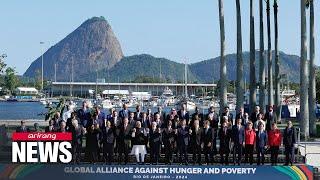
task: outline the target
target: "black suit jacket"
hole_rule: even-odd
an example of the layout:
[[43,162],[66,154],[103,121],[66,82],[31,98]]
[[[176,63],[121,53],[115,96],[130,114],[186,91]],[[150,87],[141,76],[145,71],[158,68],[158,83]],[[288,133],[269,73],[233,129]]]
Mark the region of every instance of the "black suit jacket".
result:
[[115,139],[115,135],[114,128],[111,128],[111,127],[107,130],[106,126],[105,128],[104,126],[102,129],[102,139],[103,143],[110,143],[108,144],[114,143]]
[[241,122],[242,125],[245,125],[245,122],[244,113],[240,114],[242,113],[237,113],[236,115],[236,119],[235,120],[239,119],[239,117],[242,121]]
[[203,128],[202,135],[202,140],[204,144],[205,147],[208,147],[206,146],[210,143],[209,142],[213,145],[214,137],[214,129],[210,127],[209,127],[206,133],[206,130],[207,129]]
[[203,114],[199,113],[200,112],[196,112],[192,114],[190,124],[191,125],[193,126],[194,121],[196,116],[198,116],[199,120],[198,118],[199,122],[199,125],[202,126],[203,126]]
[[230,146],[229,148],[230,144],[231,136],[231,131],[228,127],[225,134],[223,128],[220,128],[218,135],[220,140],[220,152],[225,153],[229,153],[230,151]]
[[256,121],[257,121],[258,117],[258,115],[261,113],[256,114],[258,113],[255,112],[251,113],[250,118],[250,120],[251,120],[254,125]]
[[174,146],[177,139],[177,135],[175,133],[175,129],[171,128],[171,130],[170,132],[168,128],[165,128],[162,133],[162,138],[163,142],[166,147],[170,147],[168,146],[172,147]]
[[189,127],[186,126],[184,129],[181,127],[178,128],[178,147],[182,147],[190,145],[189,144],[190,137],[189,132]]
[[138,121],[141,121],[142,116],[142,112],[135,112],[134,115],[134,119]]
[[211,127],[213,127],[216,131],[219,127],[218,128],[219,121],[219,117],[217,113],[215,111],[211,120],[210,115],[212,113],[208,113],[206,116],[206,120],[209,120],[210,122]]
[[240,128],[240,130],[237,125],[234,125],[232,128],[232,139],[234,143],[238,145],[242,145],[245,140],[245,127],[242,125]]
[[150,130],[149,135],[149,144],[151,148],[158,147],[161,145],[162,140],[162,136],[161,132],[158,132],[157,128],[154,133],[153,130]]
[[283,133],[283,144],[288,147],[293,147],[296,142],[296,136],[294,127],[293,127],[289,129],[286,127]]
[[20,126],[16,128],[16,132],[30,132],[30,129],[27,127],[22,128],[21,126]]
[[118,128],[117,139],[117,144],[119,141],[120,146],[125,144],[128,145],[131,143],[131,136],[132,130],[129,124],[128,123],[127,128],[125,131],[123,124],[122,126]]
[[191,130],[192,128],[192,132],[190,140],[191,141],[191,145],[194,146],[200,146],[202,142],[202,134],[203,130],[200,126],[197,133],[194,126],[193,128],[192,126]]
[[275,123],[276,121],[276,119],[273,111],[272,113],[268,112],[267,112],[265,115],[266,126],[266,130],[268,131],[271,130],[272,123]]
[[179,117],[180,120],[185,119],[186,119],[187,124],[189,123],[190,115],[189,117],[189,113],[190,112],[186,111],[184,116],[182,110],[179,110],[177,113]]

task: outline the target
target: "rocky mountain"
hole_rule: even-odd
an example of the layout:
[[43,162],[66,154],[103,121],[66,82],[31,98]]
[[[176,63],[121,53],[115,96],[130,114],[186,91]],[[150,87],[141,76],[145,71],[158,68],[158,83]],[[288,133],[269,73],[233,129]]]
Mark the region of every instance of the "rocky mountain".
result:
[[[196,63],[190,65],[190,68],[193,74],[202,82],[211,82],[219,80],[220,74],[220,56],[212,59],[206,60]],[[279,52],[280,62],[280,74],[286,74],[289,80],[289,81],[297,83],[300,81],[300,75],[299,77],[300,67],[300,57],[295,55],[288,55],[283,52]],[[230,54],[226,55],[227,67],[227,76],[229,80],[236,80],[236,75],[237,59],[236,54]],[[248,83],[249,81],[249,66],[250,52],[243,52],[244,68],[244,76]],[[259,74],[258,76],[259,64],[259,51],[256,51],[256,75],[258,80]],[[273,61],[274,63],[274,52],[273,54]],[[273,71],[275,69],[273,64]]]
[[[98,79],[105,79],[106,82],[127,82],[132,81],[141,76],[164,80],[168,82],[184,82],[184,64],[178,63],[165,58],[159,58],[144,54],[124,57],[120,45],[109,24],[103,17],[93,17],[82,24],[74,31],[65,38],[44,53],[44,78],[47,80],[54,80],[54,66],[57,65],[57,81],[65,81],[69,82],[71,79],[72,66],[74,71],[74,81],[89,81],[94,82]],[[220,57],[202,61],[188,65],[188,82],[210,83],[215,82],[220,79]],[[290,55],[280,52],[280,61],[281,65],[280,70],[281,74],[286,74],[289,80],[297,83],[299,82],[300,58],[294,55]],[[236,70],[237,62],[236,54],[226,55],[228,80],[236,80]],[[24,77],[39,78],[41,73],[41,56],[33,62],[24,74]],[[243,52],[245,80],[249,81],[249,52]],[[256,55],[256,71],[258,80],[259,55],[257,50]]]
[[[161,79],[168,82],[184,82],[184,74],[185,64],[179,63],[169,60],[165,58],[157,58],[153,56],[146,54],[142,54],[140,55],[136,55],[125,57],[119,62],[115,66],[108,70],[107,68],[98,71],[98,78],[105,78],[107,82],[114,82],[133,81],[137,77],[145,76],[150,77],[156,79]],[[79,79],[86,79],[90,81],[95,81],[97,76],[96,73],[88,72],[89,73],[84,75]],[[190,71],[190,67],[188,67],[188,82],[198,81],[194,74]]]
[[[45,52],[43,56],[44,60],[44,78],[48,80],[53,80],[55,72],[54,69],[56,63],[57,77],[57,81],[66,81],[71,79],[72,66],[74,70],[74,80],[77,81],[80,76],[88,71],[93,71],[103,69],[105,68],[110,69],[123,58],[123,53],[120,45],[108,22],[102,17],[94,17],[87,20],[71,33],[62,40]],[[30,66],[24,74],[27,77],[37,77],[41,72],[41,55]]]
[[[107,82],[115,82],[131,81],[140,76],[146,76],[160,78],[160,65],[161,67],[161,75],[162,79],[165,79],[170,82],[184,81],[184,64],[179,63],[163,58],[158,58],[145,54],[137,55],[125,57],[113,67],[110,69],[103,69],[98,72],[98,78],[105,78]],[[211,59],[202,61],[188,65],[188,82],[210,83],[215,82],[220,79],[220,58],[218,57]],[[288,55],[280,51],[280,64],[281,62],[280,70],[281,74],[287,74],[289,81],[297,83],[299,82],[300,58],[294,55]],[[227,64],[227,74],[229,80],[236,80],[236,69],[237,63],[236,54],[230,54],[226,56]],[[244,52],[243,56],[244,62],[244,75],[248,83],[249,81],[249,52]],[[81,80],[91,81],[95,81],[97,77],[96,73],[89,72],[80,77]],[[258,73],[259,61],[258,50],[256,53],[256,69],[257,81],[259,76]]]

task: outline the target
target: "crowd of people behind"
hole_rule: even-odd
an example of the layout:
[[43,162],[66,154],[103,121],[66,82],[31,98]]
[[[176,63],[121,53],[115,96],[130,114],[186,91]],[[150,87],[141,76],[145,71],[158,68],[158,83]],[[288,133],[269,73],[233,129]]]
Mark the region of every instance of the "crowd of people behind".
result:
[[[221,164],[229,165],[229,155],[233,154],[233,163],[239,165],[244,162],[252,165],[254,161],[254,155],[256,152],[257,156],[256,161],[258,165],[264,164],[266,151],[270,151],[272,165],[277,165],[278,160],[279,148],[282,143],[285,148],[285,165],[294,164],[294,152],[296,140],[296,133],[291,121],[288,121],[286,127],[282,132],[278,129],[274,113],[271,106],[265,114],[260,113],[260,107],[256,106],[254,111],[251,114],[245,113],[243,108],[237,112],[235,119],[227,106],[219,116],[213,107],[210,107],[207,114],[200,114],[197,108],[193,114],[189,114],[186,108],[186,104],[183,104],[179,110],[172,108],[170,112],[166,114],[160,106],[156,112],[152,112],[149,108],[146,113],[141,111],[141,106],[136,106],[135,112],[131,112],[125,103],[119,112],[114,109],[110,109],[110,114],[106,115],[98,106],[93,109],[89,108],[87,101],[83,101],[82,108],[76,111],[67,106],[67,111],[61,115],[58,111],[53,118],[49,121],[49,125],[45,129],[46,132],[72,132],[72,145],[73,161],[77,163],[84,161],[95,163],[101,160],[108,164],[110,164],[116,161],[120,164],[129,162],[129,155],[134,155],[138,164],[144,164],[145,156],[149,151],[151,164],[158,164],[161,152],[165,154],[165,158],[166,164],[172,164],[174,159],[181,164],[188,164],[188,154],[193,154],[192,163],[203,164],[211,164],[216,163],[214,157],[219,154]],[[29,131],[22,120],[21,127],[17,127],[17,132]],[[86,155],[82,159],[83,146],[84,141],[85,143],[84,151]],[[201,157],[203,153],[206,162],[202,162]],[[117,154],[118,160],[114,159],[114,154]]]

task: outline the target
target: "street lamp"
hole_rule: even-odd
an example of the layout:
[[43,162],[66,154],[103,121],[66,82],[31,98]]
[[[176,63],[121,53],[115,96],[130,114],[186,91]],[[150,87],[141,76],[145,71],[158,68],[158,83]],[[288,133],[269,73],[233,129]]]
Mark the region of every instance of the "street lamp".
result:
[[[43,68],[44,70],[43,65],[43,57],[44,51],[42,47],[42,51],[41,64],[41,70],[42,68],[41,73],[41,89],[43,92],[43,70],[44,72]],[[39,43],[43,45],[44,43],[45,42],[41,42]]]

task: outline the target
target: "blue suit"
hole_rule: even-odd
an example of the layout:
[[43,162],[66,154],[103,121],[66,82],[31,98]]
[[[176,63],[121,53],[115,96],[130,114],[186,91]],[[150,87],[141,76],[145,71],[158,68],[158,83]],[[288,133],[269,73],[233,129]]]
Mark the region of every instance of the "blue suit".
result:
[[104,112],[100,112],[98,116],[98,121],[99,127],[104,127],[105,126],[104,122],[105,122],[106,117]]
[[130,114],[130,112],[127,108],[127,110],[122,109],[119,113],[119,117],[123,120],[126,116],[128,118]]
[[267,145],[268,141],[268,137],[267,132],[263,130],[264,131],[257,131],[256,134],[256,143],[257,155],[258,161],[257,159],[257,164],[260,165],[260,161],[263,165],[264,163],[265,155],[264,157],[265,151],[265,146]]
[[89,126],[87,124],[90,119],[91,119],[91,115],[89,110],[84,111],[83,109],[79,109],[77,112],[77,116],[80,120],[80,124],[84,126],[83,127],[87,128],[85,127]]
[[238,157],[237,162],[239,166],[241,163],[242,156],[243,152],[242,153],[243,148],[243,144],[245,141],[245,128],[242,124],[239,129],[238,125],[234,125],[232,128],[232,139],[234,143],[234,147],[233,156],[234,164],[236,161],[236,154],[238,154]]

